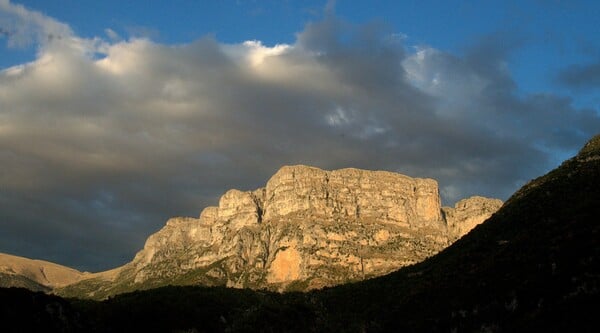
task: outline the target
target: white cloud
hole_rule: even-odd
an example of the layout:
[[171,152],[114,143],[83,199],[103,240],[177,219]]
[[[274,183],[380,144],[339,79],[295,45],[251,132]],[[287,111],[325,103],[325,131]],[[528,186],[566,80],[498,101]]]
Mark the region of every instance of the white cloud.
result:
[[287,51],[291,46],[284,44],[278,44],[272,47],[267,47],[263,45],[260,41],[252,40],[254,41],[245,41],[242,45],[248,49],[244,51],[246,60],[254,67],[257,67],[263,64],[265,58],[270,57],[275,57],[280,55]]
[[120,35],[112,29],[110,28],[106,28],[105,31],[105,33],[110,40],[113,41],[117,41],[121,39]]
[[334,110],[326,115],[326,120],[329,125],[334,126],[343,126],[348,124],[351,122],[347,113],[344,109],[338,106],[334,109]]
[[4,31],[8,31],[9,35],[9,46],[18,47],[22,47],[35,42],[42,44],[46,44],[54,40],[67,39],[73,36],[73,32],[68,25],[57,21],[38,12],[29,10],[21,5],[11,3],[9,0],[0,0],[0,23]]
[[482,91],[490,84],[489,79],[479,74],[464,60],[430,47],[418,47],[414,53],[403,60],[403,66],[407,73],[409,81],[423,91],[436,97],[444,99],[449,104],[454,104],[475,99],[482,94]]

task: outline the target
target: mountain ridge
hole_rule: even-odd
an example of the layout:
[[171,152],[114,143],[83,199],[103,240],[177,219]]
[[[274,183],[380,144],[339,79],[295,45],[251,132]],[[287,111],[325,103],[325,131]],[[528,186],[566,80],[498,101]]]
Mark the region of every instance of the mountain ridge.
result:
[[427,178],[415,178],[388,171],[374,171],[349,168],[328,171],[306,165],[295,165],[281,167],[262,187],[251,191],[229,190],[219,199],[219,206],[205,207],[198,217],[178,217],[169,219],[161,230],[149,236],[142,250],[137,253],[131,262],[107,272],[89,274],[79,281],[52,289],[62,296],[102,298],[124,292],[170,284],[181,285],[221,285],[240,288],[305,291],[379,276],[420,261],[440,251],[487,218],[503,204],[500,200],[480,197],[472,197],[461,201],[453,207],[442,207],[437,181]]
[[59,295],[100,298],[122,292],[170,284],[222,285],[239,288],[306,291],[382,275],[422,260],[436,253],[486,219],[502,205],[501,200],[478,197],[466,199],[456,207],[442,209],[437,182],[433,179],[409,177],[398,173],[350,168],[328,171],[305,165],[283,166],[268,180],[265,186],[251,191],[229,190],[220,198],[218,206],[204,208],[198,218],[171,218],[162,229],[148,237],[144,247],[131,262],[121,267],[113,280],[92,279],[58,290]]

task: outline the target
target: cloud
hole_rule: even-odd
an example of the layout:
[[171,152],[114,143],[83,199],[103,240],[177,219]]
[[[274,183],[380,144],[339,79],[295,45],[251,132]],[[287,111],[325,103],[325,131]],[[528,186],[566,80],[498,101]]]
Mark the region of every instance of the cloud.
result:
[[69,26],[44,15],[44,14],[26,9],[24,6],[12,3],[8,0],[0,0],[0,29],[4,34],[8,36],[8,45],[14,47],[24,47],[32,43],[36,43],[45,44],[55,39],[71,38],[73,33]]
[[[209,37],[178,46],[163,45],[144,38],[121,40],[83,39],[73,35],[68,26],[3,0],[0,9],[22,31],[34,31],[40,48],[36,61],[0,71],[0,229],[0,250],[49,259],[89,270],[106,269],[129,260],[147,237],[173,215],[197,215],[229,188],[252,189],[263,185],[281,165],[303,163],[329,169],[348,167],[391,170],[414,176],[438,178],[446,205],[473,193],[505,198],[526,181],[553,167],[555,152],[573,152],[600,127],[596,112],[574,108],[569,99],[550,94],[522,95],[504,63],[514,44],[479,43],[460,57],[427,46],[409,50],[394,32],[379,24],[353,25],[330,15],[321,21],[308,24],[293,44],[268,46],[256,41],[228,45]],[[38,37],[50,33],[65,37],[49,41]]]
[[106,28],[105,31],[105,33],[111,41],[117,41],[121,40],[121,38],[117,32],[112,29],[108,28]]
[[600,61],[585,65],[572,65],[563,70],[558,76],[558,81],[566,86],[576,89],[596,89],[600,88]]

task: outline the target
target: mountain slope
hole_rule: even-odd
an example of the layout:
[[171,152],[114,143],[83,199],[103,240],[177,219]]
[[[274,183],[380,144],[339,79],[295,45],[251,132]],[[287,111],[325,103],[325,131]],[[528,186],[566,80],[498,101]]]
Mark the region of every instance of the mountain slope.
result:
[[79,281],[87,277],[87,273],[83,273],[72,268],[41,260],[36,260],[0,253],[0,286],[5,287],[27,287],[33,290],[37,290],[42,291],[65,286]]

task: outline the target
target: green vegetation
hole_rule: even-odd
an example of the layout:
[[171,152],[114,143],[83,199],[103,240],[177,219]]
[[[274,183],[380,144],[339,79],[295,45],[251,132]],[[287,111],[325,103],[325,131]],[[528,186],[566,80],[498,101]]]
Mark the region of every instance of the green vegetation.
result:
[[46,292],[50,291],[50,288],[40,284],[22,275],[14,274],[0,273],[0,288],[17,287],[25,288],[30,290],[37,291],[42,291]]
[[[5,300],[0,315],[7,331],[25,321],[28,326],[13,331],[33,329],[62,331],[119,332],[131,331],[192,332],[385,332],[396,331],[419,332],[477,331],[500,332],[508,331],[595,332],[600,326],[600,219],[600,137],[596,137],[577,157],[565,162],[557,169],[531,182],[512,196],[495,215],[441,253],[423,262],[382,277],[306,293],[277,293],[213,287],[165,287],[119,295],[104,301],[63,300],[59,298],[15,289],[0,289],[0,298]],[[60,316],[45,311],[45,304],[51,309],[62,308]]]

